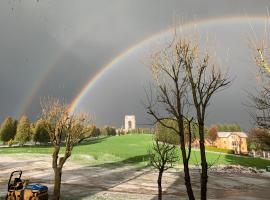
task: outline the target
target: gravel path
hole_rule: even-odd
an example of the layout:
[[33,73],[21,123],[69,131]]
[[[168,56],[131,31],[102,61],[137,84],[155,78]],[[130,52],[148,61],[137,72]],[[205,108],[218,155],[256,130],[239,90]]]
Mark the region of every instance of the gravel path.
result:
[[[62,183],[62,193],[65,200],[70,199],[92,200],[96,199],[101,200],[109,199],[123,200],[132,199],[152,200],[156,199],[157,190],[156,180],[157,172],[148,168],[140,168],[133,166],[125,165],[119,167],[107,164],[92,166],[79,164],[68,160],[64,167]],[[245,200],[252,199],[269,199],[270,193],[270,177],[269,173],[255,173],[251,170],[239,167],[233,168],[220,167],[211,169],[209,176],[208,194],[210,199],[241,199]],[[23,179],[30,179],[30,182],[33,182],[45,184],[49,187],[49,191],[52,191],[53,179],[53,172],[51,168],[51,157],[47,155],[8,154],[10,155],[1,155],[0,160],[0,197],[4,196],[6,192],[7,183],[10,173],[14,170],[23,169]],[[165,199],[172,200],[181,198],[186,200],[186,195],[183,176],[181,170],[172,169],[164,174],[163,187]],[[199,171],[195,169],[191,170],[194,189],[196,195],[199,195]]]

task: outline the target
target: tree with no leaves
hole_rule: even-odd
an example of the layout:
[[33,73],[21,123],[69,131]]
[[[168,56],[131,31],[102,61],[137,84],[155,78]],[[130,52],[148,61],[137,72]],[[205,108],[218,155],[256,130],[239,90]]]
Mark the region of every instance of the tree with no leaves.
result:
[[256,111],[252,114],[252,116],[256,123],[260,128],[266,129],[270,130],[270,88],[269,84],[270,84],[269,80],[270,74],[270,67],[269,63],[265,60],[265,57],[267,57],[266,52],[265,52],[261,49],[257,49],[258,55],[255,56],[256,65],[259,67],[261,73],[260,74],[262,80],[261,84],[261,88],[257,95],[251,95],[251,99],[253,103],[252,107],[254,107]]
[[[52,167],[54,171],[54,185],[53,200],[60,200],[60,189],[61,185],[62,169],[66,161],[71,155],[73,148],[82,138],[86,133],[91,131],[92,127],[93,127],[92,122],[89,116],[85,114],[70,113],[68,105],[60,101],[59,99],[48,98],[41,101],[42,111],[42,119],[45,123],[45,127],[50,136],[50,140],[52,144],[54,149],[53,154]],[[62,156],[59,155],[62,143],[64,144],[64,155]],[[64,140],[63,140],[62,136],[65,136]]]
[[169,169],[173,167],[173,164],[179,160],[178,157],[176,149],[176,146],[168,143],[166,141],[162,142],[158,141],[157,137],[156,139],[155,137],[154,140],[153,146],[149,151],[150,160],[149,158],[150,166],[152,166],[159,171],[158,180],[157,179],[158,187],[158,200],[162,200],[162,177],[164,172]]
[[[177,37],[176,34],[171,44],[167,47],[153,55],[151,65],[151,69],[152,75],[155,81],[156,90],[155,92],[156,96],[154,98],[152,89],[147,97],[148,100],[147,111],[156,121],[165,127],[172,130],[178,134],[180,139],[180,146],[184,168],[185,183],[189,199],[195,199],[191,183],[189,168],[189,163],[191,148],[191,142],[189,142],[187,150],[185,144],[185,137],[191,138],[192,134],[191,129],[189,129],[188,134],[185,134],[185,120],[191,124],[194,116],[199,130],[199,136],[201,163],[201,199],[206,199],[207,197],[208,165],[206,160],[205,147],[205,119],[206,109],[209,104],[211,97],[218,91],[228,86],[230,82],[226,76],[222,74],[220,70],[214,64],[210,63],[210,55],[207,51],[202,55],[199,51],[199,46],[188,39]],[[168,125],[162,122],[166,119],[174,121],[177,125],[176,127]]]
[[[255,64],[259,67],[259,80],[258,84],[260,87],[258,94],[254,95],[250,94],[250,98],[253,104],[247,105],[255,108],[255,112],[251,113],[252,118],[254,119],[258,127],[269,130],[270,128],[270,84],[269,80],[270,74],[269,43],[268,37],[269,38],[269,12],[268,17],[265,22],[265,26],[264,35],[261,39],[256,35],[250,37],[250,46],[254,54],[254,60]],[[252,29],[252,33],[254,33]]]

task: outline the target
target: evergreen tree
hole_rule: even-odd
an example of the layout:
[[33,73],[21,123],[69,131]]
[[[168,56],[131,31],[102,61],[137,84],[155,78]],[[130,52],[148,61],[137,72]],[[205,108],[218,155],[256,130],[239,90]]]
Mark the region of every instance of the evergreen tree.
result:
[[19,142],[22,146],[23,145],[27,142],[31,140],[31,129],[29,120],[26,116],[22,116],[18,124],[17,131],[15,138],[15,141]]
[[40,119],[36,122],[34,129],[33,127],[33,140],[34,142],[47,143],[50,141],[50,137],[48,131],[46,129],[46,125],[44,120]]
[[16,119],[14,122],[13,119],[11,117],[7,117],[4,121],[1,126],[0,133],[0,140],[4,142],[5,143],[11,140],[12,139],[14,139],[16,132]]
[[241,132],[242,130],[242,129],[239,124],[235,124],[236,128],[236,131]]
[[220,132],[222,132],[223,131],[222,126],[221,124],[216,124],[218,125],[212,125],[217,127],[217,131]]

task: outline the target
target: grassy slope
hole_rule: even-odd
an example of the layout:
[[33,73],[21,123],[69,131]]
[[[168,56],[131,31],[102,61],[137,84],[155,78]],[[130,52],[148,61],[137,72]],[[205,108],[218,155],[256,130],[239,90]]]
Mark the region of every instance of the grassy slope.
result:
[[[140,135],[134,134],[130,135],[111,137],[90,141],[84,144],[75,147],[73,153],[73,159],[82,160],[87,163],[87,162],[104,163],[110,162],[119,163],[136,163],[143,162],[147,160],[147,151],[152,143],[151,139],[151,135],[140,134]],[[207,152],[207,158],[209,163],[226,164],[236,164],[260,168],[265,168],[266,166],[270,166],[270,160],[266,160],[258,158],[243,157],[226,154],[222,154]],[[52,152],[52,148],[48,147],[15,147],[11,148],[0,148],[0,154],[19,153],[36,153],[47,154]],[[191,164],[195,164],[199,163],[200,157],[198,151],[193,151],[191,158]],[[91,161],[87,159],[91,157]]]

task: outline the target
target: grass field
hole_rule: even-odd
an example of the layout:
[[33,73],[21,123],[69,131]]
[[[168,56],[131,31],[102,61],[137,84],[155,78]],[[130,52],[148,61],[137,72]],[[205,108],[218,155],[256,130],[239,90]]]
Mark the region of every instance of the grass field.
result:
[[[146,164],[148,159],[148,150],[152,144],[152,136],[147,134],[129,134],[131,135],[117,136],[97,139],[86,142],[74,148],[72,158],[74,161],[83,162],[87,164],[103,164],[107,163],[116,164],[128,163],[135,164]],[[270,160],[266,160],[259,158],[255,158],[231,155],[229,154],[221,154],[214,152],[207,152],[207,159],[209,163],[222,164],[233,164],[254,167],[261,168],[265,168],[266,166],[270,166]],[[39,154],[51,154],[53,149],[47,146],[26,146],[24,147],[12,147],[0,148],[0,154],[24,153]],[[199,163],[200,159],[199,151],[193,151],[191,157],[191,164],[195,165]],[[181,164],[181,161],[178,162]]]

